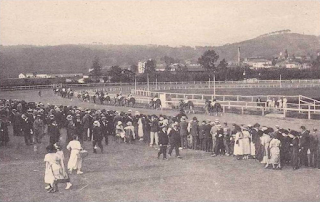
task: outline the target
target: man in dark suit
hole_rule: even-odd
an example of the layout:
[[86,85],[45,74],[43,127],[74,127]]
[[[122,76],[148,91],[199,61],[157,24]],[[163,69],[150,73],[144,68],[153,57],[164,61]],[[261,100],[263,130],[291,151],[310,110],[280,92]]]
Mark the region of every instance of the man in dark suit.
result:
[[168,135],[170,139],[170,145],[171,143],[170,148],[168,153],[171,157],[171,154],[173,150],[174,148],[175,150],[177,159],[178,158],[182,158],[179,153],[179,149],[180,139],[181,141],[180,137],[180,133],[178,129],[178,123],[173,123],[172,126],[173,127],[170,131]]
[[168,136],[167,134],[167,130],[166,126],[163,126],[160,131],[159,134],[159,141],[160,151],[158,153],[158,159],[162,153],[163,155],[163,159],[166,160],[167,160],[166,155],[167,150],[167,146],[169,142]]
[[301,149],[299,154],[300,158],[300,164],[305,166],[308,167],[308,163],[307,152],[309,148],[310,144],[309,138],[310,139],[309,135],[309,131],[308,130],[307,131],[305,126],[301,126],[300,143],[300,147]]
[[109,133],[108,128],[108,122],[105,116],[102,116],[101,119],[100,124],[102,135],[105,139],[105,145],[108,145],[108,137]]
[[96,153],[97,153],[96,149],[96,145],[98,145],[100,147],[101,151],[102,154],[103,152],[103,146],[101,142],[103,138],[101,131],[100,125],[99,121],[94,121],[93,126],[92,132],[93,140],[93,152]]
[[27,145],[32,145],[33,143],[32,139],[33,131],[33,124],[25,114],[23,114],[22,117],[22,129],[24,136],[26,146]]

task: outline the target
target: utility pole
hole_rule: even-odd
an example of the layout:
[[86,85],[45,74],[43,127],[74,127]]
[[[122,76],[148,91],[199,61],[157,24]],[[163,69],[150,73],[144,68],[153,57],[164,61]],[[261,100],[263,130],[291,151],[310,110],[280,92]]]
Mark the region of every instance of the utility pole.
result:
[[147,90],[150,91],[149,84],[149,74],[147,72]]
[[135,88],[135,95],[136,93],[137,87],[136,76],[135,74],[134,76]]
[[216,84],[215,86],[216,82],[215,73],[214,74],[213,83],[214,81],[213,85],[214,83],[214,98],[216,95]]

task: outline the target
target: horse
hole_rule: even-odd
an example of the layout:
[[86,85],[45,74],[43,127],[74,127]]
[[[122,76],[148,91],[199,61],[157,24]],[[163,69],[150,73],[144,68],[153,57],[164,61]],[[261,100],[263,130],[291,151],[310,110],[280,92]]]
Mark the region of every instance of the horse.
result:
[[[213,114],[215,111],[216,115],[217,116],[218,116],[220,115],[218,114],[223,112],[223,109],[220,103],[216,102],[215,102],[213,106],[211,107],[212,111]],[[211,104],[212,106],[212,103]]]
[[125,97],[121,96],[116,96],[114,99],[114,103],[115,107],[116,105],[121,106],[125,106]]
[[104,101],[105,101],[109,104],[111,104],[111,99],[109,95],[104,95]]
[[185,111],[187,111],[185,112],[189,114],[192,113],[190,112],[195,113],[194,110],[194,106],[193,102],[189,100],[186,102],[182,100],[181,100],[179,105],[180,111],[181,109]]
[[128,107],[129,107],[131,102],[132,106],[133,108],[134,106],[136,101],[134,97],[130,97],[129,99],[125,99],[125,101]]
[[219,117],[219,112],[220,114],[223,110],[223,109],[220,103],[216,102],[212,105],[212,102],[207,100],[206,100],[204,109],[205,109],[206,114],[207,114],[211,115],[209,116],[214,115],[215,112],[217,117],[218,115]]
[[161,109],[162,104],[161,106],[161,100],[158,98],[155,99],[157,100],[153,100],[153,98],[150,102],[150,107],[154,108],[155,109]]

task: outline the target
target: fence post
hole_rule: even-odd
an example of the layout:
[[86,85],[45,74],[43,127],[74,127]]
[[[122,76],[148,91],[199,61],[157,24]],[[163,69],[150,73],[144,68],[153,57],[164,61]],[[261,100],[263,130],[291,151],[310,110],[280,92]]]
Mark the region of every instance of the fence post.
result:
[[286,115],[287,108],[283,108],[283,113],[285,119]]
[[237,95],[237,101],[239,101],[239,95]]
[[[301,98],[301,95],[299,95],[299,113],[301,113],[300,109],[301,105],[300,107]],[[300,83],[300,80],[299,81]]]
[[244,107],[242,106],[241,108],[242,112],[242,116],[244,112]]
[[264,108],[262,108],[262,116],[264,116]]
[[225,106],[223,104],[223,113],[225,113]]
[[308,119],[311,119],[311,111],[310,113],[311,107],[309,103],[308,108]]

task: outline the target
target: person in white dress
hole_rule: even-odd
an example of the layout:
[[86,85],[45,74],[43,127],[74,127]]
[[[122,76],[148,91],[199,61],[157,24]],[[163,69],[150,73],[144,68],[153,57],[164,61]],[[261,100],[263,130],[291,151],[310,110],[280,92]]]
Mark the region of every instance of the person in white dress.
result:
[[280,150],[281,144],[280,140],[276,137],[275,133],[273,134],[272,135],[273,138],[272,138],[269,144],[270,152],[270,158],[268,164],[267,162],[267,166],[272,163],[273,169],[279,169],[281,168],[280,159]]
[[270,136],[267,133],[268,128],[264,127],[261,128],[263,129],[261,129],[263,133],[263,134],[260,138],[261,144],[263,147],[264,148],[263,153],[263,158],[261,162],[261,163],[266,164],[266,168],[268,164],[269,148],[269,144],[271,140]]
[[243,158],[244,159],[248,159],[250,154],[251,154],[250,139],[250,134],[247,127],[243,127],[242,130],[243,139],[242,140]]
[[238,125],[234,125],[234,130],[236,134],[235,136],[234,153],[234,154],[237,158],[239,161],[242,157],[243,153],[243,148],[242,144],[243,135],[241,131],[241,129]]
[[70,174],[71,174],[73,170],[77,170],[77,174],[82,174],[83,172],[81,171],[82,165],[82,159],[80,153],[80,152],[82,149],[80,142],[77,140],[77,136],[73,136],[73,140],[69,142],[68,146],[67,144],[67,149],[71,151],[70,157],[68,163],[68,169]]
[[64,175],[65,179],[58,180],[59,183],[63,183],[66,182],[67,184],[66,188],[64,189],[70,189],[72,185],[70,182],[70,179],[65,167],[64,162],[64,154],[59,143],[55,143],[54,146],[57,151],[56,153],[58,156],[60,160],[60,164],[62,168],[63,173],[63,177]]
[[46,149],[48,153],[45,156],[44,161],[46,164],[44,180],[46,184],[48,184],[49,185],[44,188],[47,189],[48,193],[53,193],[58,191],[57,180],[62,179],[64,179],[63,173],[63,169],[60,163],[61,163],[61,159],[60,159],[59,155],[56,154],[56,150],[54,146],[52,144],[48,146],[47,145]]

